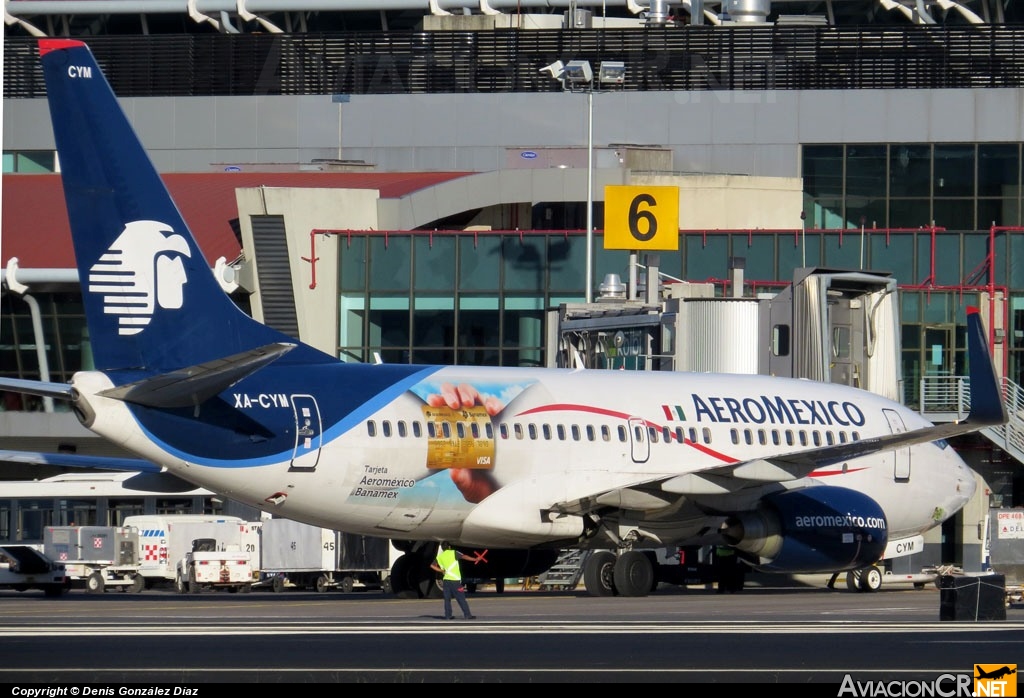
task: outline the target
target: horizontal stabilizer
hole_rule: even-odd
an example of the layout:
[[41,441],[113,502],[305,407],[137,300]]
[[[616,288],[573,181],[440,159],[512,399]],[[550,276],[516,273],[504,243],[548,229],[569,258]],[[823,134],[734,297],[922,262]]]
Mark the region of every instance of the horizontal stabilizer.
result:
[[3,377],[5,378],[0,378],[0,390],[64,400],[70,400],[74,398],[73,389],[70,384],[38,381]]
[[151,462],[143,459],[124,458],[99,456],[87,456],[64,453],[47,453],[7,450],[0,450],[0,462],[18,463],[29,465],[110,470],[146,473],[161,473],[163,468]]
[[100,392],[102,396],[145,406],[160,408],[177,408],[198,405],[223,391],[293,349],[297,345],[285,343],[275,343],[223,358],[127,384]]

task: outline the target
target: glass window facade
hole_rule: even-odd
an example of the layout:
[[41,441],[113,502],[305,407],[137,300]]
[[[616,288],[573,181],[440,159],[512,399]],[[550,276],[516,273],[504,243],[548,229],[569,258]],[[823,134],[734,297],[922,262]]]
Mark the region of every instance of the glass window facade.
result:
[[809,226],[813,228],[856,228],[862,226],[884,228],[913,228],[934,225],[950,230],[983,230],[993,226],[1021,226],[1021,144],[965,144],[878,144],[810,145],[802,147],[802,162]]
[[[1006,329],[1007,376],[1024,383],[1024,270],[1021,221],[1023,156],[1020,144],[828,144],[803,147],[805,226],[797,230],[681,231],[678,250],[657,252],[660,272],[666,277],[715,284],[720,294],[726,293],[731,259],[744,259],[745,295],[774,291],[791,282],[796,268],[867,269],[892,273],[901,288],[905,395],[913,402],[919,378],[938,372],[964,371],[964,305],[976,304],[982,291],[1004,292],[1008,301]],[[337,354],[342,360],[432,363],[469,365],[542,366],[546,356],[546,314],[563,302],[584,301],[586,238],[584,230],[551,230],[489,231],[368,231],[347,233],[339,242]],[[37,337],[31,303],[10,292],[0,299],[0,375],[39,379],[42,355],[51,381],[68,381],[75,370],[91,367],[87,331],[78,293],[34,293],[42,333]],[[628,251],[603,249],[601,229],[594,234],[594,285],[599,285],[610,272],[628,280]],[[0,409],[34,409],[21,398],[4,394]]]
[[[378,353],[385,362],[475,365],[544,365],[546,311],[564,301],[582,302],[584,298],[586,245],[583,233],[551,232],[425,232],[387,232],[387,245],[383,241],[384,234],[368,232],[339,247],[340,290],[339,354],[344,360],[369,361]],[[362,279],[362,289],[353,281]]]
[[55,151],[49,150],[47,151],[3,151],[3,173],[54,173],[56,168],[56,156]]

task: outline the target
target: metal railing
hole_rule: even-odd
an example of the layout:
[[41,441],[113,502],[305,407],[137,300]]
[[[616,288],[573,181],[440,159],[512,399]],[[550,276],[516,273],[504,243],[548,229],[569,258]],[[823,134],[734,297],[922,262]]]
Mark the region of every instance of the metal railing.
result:
[[[919,383],[920,391],[919,411],[924,417],[937,422],[958,420],[966,417],[970,411],[970,382],[968,376],[928,376],[922,378]],[[1019,462],[1024,463],[1024,388],[1006,378],[1002,378],[1000,384],[1008,419],[1006,424],[994,427],[988,427],[980,431],[984,436],[1011,455]]]

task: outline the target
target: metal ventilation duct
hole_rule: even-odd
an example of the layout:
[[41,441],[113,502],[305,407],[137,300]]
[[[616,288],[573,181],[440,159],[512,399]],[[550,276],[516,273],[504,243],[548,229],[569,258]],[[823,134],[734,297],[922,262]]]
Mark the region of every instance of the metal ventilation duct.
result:
[[771,0],[724,0],[723,7],[727,12],[730,19],[738,23],[765,23],[771,10]]

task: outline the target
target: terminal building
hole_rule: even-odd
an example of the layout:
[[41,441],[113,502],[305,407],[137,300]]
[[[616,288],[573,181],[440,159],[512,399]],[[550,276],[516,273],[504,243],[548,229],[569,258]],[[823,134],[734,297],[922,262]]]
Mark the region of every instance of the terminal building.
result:
[[[633,3],[423,2],[388,0],[369,10],[302,8],[303,2],[75,2],[9,1],[4,47],[2,295],[0,299],[0,373],[61,382],[89,363],[88,343],[36,46],[38,36],[71,36],[89,43],[225,289],[258,319],[346,360],[481,365],[572,365],[631,370],[723,370],[786,374],[854,384],[901,399],[936,421],[958,419],[967,412],[965,307],[981,307],[1013,419],[1006,427],[955,443],[984,481],[977,501],[944,525],[912,564],[952,563],[979,570],[985,563],[987,509],[1024,505],[1018,387],[1024,380],[1024,266],[1016,263],[1023,237],[1024,29],[1020,8],[996,0],[780,2],[741,0]],[[6,395],[0,415],[0,438],[7,448],[118,456],[57,406]],[[608,244],[638,211],[614,198],[623,192],[648,197],[657,220],[670,211],[674,231],[655,246]],[[776,333],[780,311],[789,319],[788,339]],[[781,364],[778,351],[784,339],[795,353]]]

